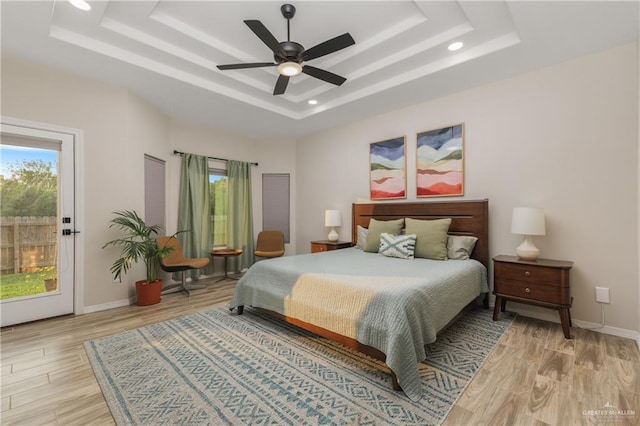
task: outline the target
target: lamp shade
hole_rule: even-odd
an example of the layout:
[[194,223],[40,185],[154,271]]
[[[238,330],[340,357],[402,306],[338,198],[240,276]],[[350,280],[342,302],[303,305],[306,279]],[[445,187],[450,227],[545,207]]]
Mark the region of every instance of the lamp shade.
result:
[[336,227],[341,226],[341,218],[340,211],[338,210],[326,210],[325,213],[325,226],[328,227]]
[[511,232],[515,234],[528,235],[545,235],[545,219],[543,209],[524,207],[515,207],[513,211],[511,228]]

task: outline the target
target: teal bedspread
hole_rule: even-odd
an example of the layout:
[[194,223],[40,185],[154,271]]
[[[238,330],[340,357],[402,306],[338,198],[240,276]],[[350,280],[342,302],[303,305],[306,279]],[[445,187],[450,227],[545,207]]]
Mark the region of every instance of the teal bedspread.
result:
[[401,386],[408,397],[414,401],[423,397],[417,364],[426,358],[425,345],[435,341],[437,332],[450,322],[466,305],[488,289],[486,267],[474,260],[459,261],[455,260],[439,261],[424,259],[403,259],[391,258],[351,248],[320,253],[284,257],[260,261],[253,265],[239,281],[230,305],[231,309],[245,305],[274,311],[355,339],[386,354],[386,364],[396,375]]

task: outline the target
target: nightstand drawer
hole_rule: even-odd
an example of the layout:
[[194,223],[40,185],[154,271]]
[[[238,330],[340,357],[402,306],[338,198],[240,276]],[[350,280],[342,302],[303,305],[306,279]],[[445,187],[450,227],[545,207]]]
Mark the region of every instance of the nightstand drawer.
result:
[[311,252],[313,253],[322,252],[330,250],[328,247],[329,246],[318,244],[312,244],[311,248]]
[[503,279],[514,280],[532,283],[558,283],[563,284],[563,270],[538,266],[520,265],[505,263],[496,263],[494,267],[494,273]]
[[333,241],[324,240],[320,241],[311,241],[311,253],[316,253],[323,252],[348,248],[352,246],[352,242],[340,241]]
[[553,285],[545,285],[538,283],[530,283],[523,281],[501,279],[494,282],[495,292],[505,296],[510,296],[537,301],[550,303],[560,305],[570,305],[570,288]]

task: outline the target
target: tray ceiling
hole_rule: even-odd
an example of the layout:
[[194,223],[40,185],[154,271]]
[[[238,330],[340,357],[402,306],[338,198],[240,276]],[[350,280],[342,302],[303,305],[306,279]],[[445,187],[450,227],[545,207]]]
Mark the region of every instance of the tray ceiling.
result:
[[[279,10],[283,2],[159,1],[89,1],[93,10],[82,12],[64,0],[37,2],[2,2],[2,51],[127,88],[171,116],[257,137],[297,137],[378,113],[410,105],[638,39],[638,2],[458,2],[366,1],[294,2],[297,12],[291,23],[291,39],[307,48],[348,31],[357,44],[308,63],[348,78],[341,87],[302,74],[291,78],[285,95],[272,96],[277,74],[275,67],[225,71],[218,70],[215,65],[242,62],[272,62],[273,54],[242,21],[258,18],[280,41],[287,39],[286,22]],[[462,49],[452,52],[446,48],[455,40],[465,43]]]

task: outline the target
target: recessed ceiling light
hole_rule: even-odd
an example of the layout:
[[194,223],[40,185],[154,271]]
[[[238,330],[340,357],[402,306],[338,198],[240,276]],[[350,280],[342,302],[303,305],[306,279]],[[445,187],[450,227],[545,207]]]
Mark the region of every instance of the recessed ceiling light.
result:
[[318,104],[318,101],[314,99],[312,99],[308,101],[308,104],[313,105],[314,105]]
[[77,8],[83,10],[83,11],[87,11],[91,9],[91,6],[84,0],[69,0],[70,3]]
[[459,49],[463,47],[463,43],[461,42],[453,42],[455,43],[451,43],[448,47],[448,50],[453,51],[459,50]]

